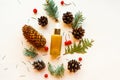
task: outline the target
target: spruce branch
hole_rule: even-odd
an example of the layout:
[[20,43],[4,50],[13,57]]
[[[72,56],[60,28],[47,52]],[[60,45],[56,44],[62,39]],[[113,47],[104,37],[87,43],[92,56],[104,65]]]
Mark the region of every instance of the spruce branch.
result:
[[24,55],[32,58],[36,57],[38,55],[33,48],[28,49],[26,48],[25,47]]
[[56,67],[56,69],[54,69],[52,65],[49,63],[48,64],[48,69],[51,75],[58,77],[62,77],[64,74],[64,68],[62,63],[61,65]]
[[49,62],[48,65],[48,69],[51,75],[54,75],[54,70],[51,64]]
[[73,54],[74,52],[83,54],[87,52],[86,50],[90,47],[92,46],[93,40],[89,41],[91,40],[85,39],[81,39],[78,44],[74,43],[73,45],[69,46],[66,48],[65,49],[65,54]]
[[54,1],[52,0],[46,0],[46,4],[44,4],[45,10],[47,12],[48,16],[49,16],[56,20],[57,22],[58,20],[58,7],[56,6]]
[[83,21],[84,21],[84,16],[83,18],[82,12],[77,12],[75,15],[72,25],[72,28],[79,28]]

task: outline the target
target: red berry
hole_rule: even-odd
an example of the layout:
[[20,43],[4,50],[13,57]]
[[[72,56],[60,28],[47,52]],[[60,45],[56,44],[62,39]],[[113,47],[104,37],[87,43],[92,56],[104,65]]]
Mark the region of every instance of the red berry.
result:
[[67,40],[69,41],[65,41],[64,44],[67,46],[73,43],[72,42],[71,40]]
[[72,41],[70,40],[68,40],[68,45],[72,44]]
[[35,7],[33,10],[34,15],[35,14],[37,13],[37,9]]
[[64,1],[62,0],[61,3],[61,5],[64,5]]
[[79,61],[82,61],[82,57],[79,57]]
[[69,45],[68,41],[65,41],[64,43],[66,46]]
[[48,51],[48,47],[46,45],[44,48],[45,51]]
[[44,77],[47,78],[48,78],[48,74],[44,74]]

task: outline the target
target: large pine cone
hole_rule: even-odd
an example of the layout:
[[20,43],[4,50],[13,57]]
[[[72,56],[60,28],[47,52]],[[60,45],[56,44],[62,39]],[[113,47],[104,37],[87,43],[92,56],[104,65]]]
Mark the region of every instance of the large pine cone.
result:
[[64,13],[62,18],[64,23],[68,24],[72,23],[73,19],[73,16],[71,12],[67,12],[65,13]]
[[39,19],[38,17],[38,24],[42,26],[46,26],[48,24],[48,20],[47,17],[43,16],[42,15]]
[[38,49],[44,47],[44,46],[46,43],[46,39],[41,35],[33,28],[31,26],[25,25],[24,25],[22,29],[24,37],[26,38],[28,42],[34,46],[34,47]]
[[46,67],[44,62],[41,60],[42,61],[37,60],[39,61],[34,61],[32,65],[35,67],[33,68],[39,71],[45,68]]
[[72,35],[73,33],[74,38],[78,39],[82,39],[83,35],[84,37],[85,30],[81,27],[77,28],[73,28]]
[[76,60],[70,60],[68,63],[68,70],[71,72],[75,72],[80,69],[81,64],[79,64],[81,63],[76,61]]

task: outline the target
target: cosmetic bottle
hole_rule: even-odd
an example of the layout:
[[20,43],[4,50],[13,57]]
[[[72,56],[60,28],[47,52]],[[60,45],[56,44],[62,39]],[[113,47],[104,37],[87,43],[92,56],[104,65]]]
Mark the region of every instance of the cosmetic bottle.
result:
[[53,59],[58,57],[59,56],[60,56],[61,51],[62,37],[60,34],[61,30],[60,28],[56,28],[54,29],[54,33],[55,34],[51,35],[51,43],[50,50],[50,54]]

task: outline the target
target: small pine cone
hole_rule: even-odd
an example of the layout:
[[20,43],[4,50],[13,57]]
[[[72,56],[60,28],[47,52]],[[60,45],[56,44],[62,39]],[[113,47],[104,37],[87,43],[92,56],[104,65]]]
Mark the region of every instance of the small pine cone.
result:
[[65,13],[64,13],[62,18],[64,23],[68,24],[72,23],[73,19],[73,16],[71,12],[67,12]]
[[81,64],[79,64],[81,63],[76,61],[76,60],[70,60],[68,63],[68,70],[71,72],[75,72],[80,69]]
[[38,17],[38,24],[42,26],[46,26],[48,24],[48,20],[47,17],[43,16],[42,15],[39,19]]
[[31,64],[35,67],[33,68],[39,71],[45,68],[46,67],[44,62],[41,60],[40,62],[39,60],[32,63],[34,64]]
[[78,39],[82,39],[83,35],[84,37],[85,30],[81,27],[77,28],[73,28],[72,35],[73,33],[74,38]]
[[34,46],[34,47],[38,49],[44,47],[44,46],[46,43],[46,38],[45,40],[44,36],[40,35],[35,29],[30,26],[26,25],[24,25],[22,29],[24,37],[26,38],[28,42]]

